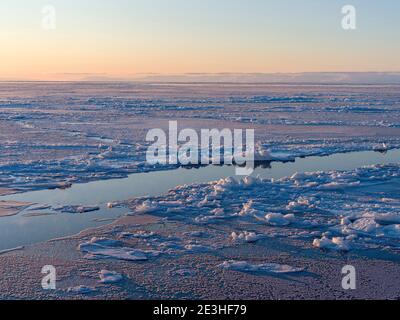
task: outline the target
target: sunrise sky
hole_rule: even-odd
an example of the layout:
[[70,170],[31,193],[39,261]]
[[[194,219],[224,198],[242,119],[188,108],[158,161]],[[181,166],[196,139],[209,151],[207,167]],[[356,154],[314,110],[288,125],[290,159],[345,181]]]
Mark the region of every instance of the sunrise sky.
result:
[[[349,0],[345,1],[329,0],[98,0],[0,0],[0,79],[59,79],[72,74],[90,74],[127,76],[142,73],[216,73],[221,72],[244,73],[304,72],[323,71],[400,71],[400,0]],[[357,10],[357,31],[346,31],[341,28],[341,7],[346,4],[353,4]],[[42,7],[51,4],[56,8],[56,30],[46,30],[42,28]]]

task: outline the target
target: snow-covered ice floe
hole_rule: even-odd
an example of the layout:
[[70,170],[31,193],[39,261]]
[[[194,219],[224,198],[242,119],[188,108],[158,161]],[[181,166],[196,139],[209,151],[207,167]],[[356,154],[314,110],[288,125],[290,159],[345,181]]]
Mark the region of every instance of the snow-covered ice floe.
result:
[[328,237],[324,237],[320,239],[315,239],[313,243],[314,246],[323,249],[327,249],[341,251],[349,251],[350,249],[350,244],[343,238],[339,237],[335,237],[331,239],[327,238]]
[[119,235],[121,239],[122,238],[140,238],[145,239],[150,238],[154,236],[155,236],[155,234],[154,232],[138,231],[133,233],[127,232],[123,232]]
[[232,232],[231,237],[233,241],[242,241],[250,243],[254,242],[258,242],[257,241],[265,238],[266,236],[262,234],[256,234],[255,232],[251,232],[245,231],[244,232],[236,233],[237,232]]
[[99,273],[100,281],[101,283],[106,284],[110,284],[117,283],[123,280],[123,276],[115,271],[101,270]]
[[[233,84],[220,86],[216,84],[206,85],[192,90],[190,94],[178,86],[171,85],[163,97],[153,83],[138,89],[137,84],[124,83],[126,90],[122,91],[113,84],[91,84],[91,88],[65,83],[54,84],[54,87],[39,83],[21,84],[3,83],[0,104],[0,131],[5,133],[0,145],[2,152],[0,160],[0,187],[15,188],[16,192],[52,188],[68,188],[73,183],[125,177],[132,173],[170,169],[174,166],[154,166],[146,163],[145,155],[148,145],[145,140],[144,128],[162,126],[165,119],[189,119],[193,127],[206,128],[212,122],[215,127],[236,127],[249,124],[263,129],[258,131],[260,136],[256,160],[267,161],[288,161],[300,156],[323,155],[353,151],[375,150],[381,152],[400,147],[398,133],[387,129],[400,128],[400,115],[398,86],[384,88],[372,86],[350,88],[346,92],[336,87],[277,86],[261,85],[244,87]],[[68,94],[53,95],[54,88]],[[274,130],[264,130],[268,125],[279,126]],[[310,136],[309,131],[320,131]],[[138,96],[131,95],[137,89]]]
[[85,258],[90,259],[111,259],[131,261],[145,261],[152,257],[158,256],[160,252],[151,250],[147,250],[135,249],[126,247],[122,247],[120,242],[110,239],[102,238],[98,238],[94,237],[88,242],[83,243],[78,246],[78,249],[82,252],[86,253]]
[[235,261],[231,260],[229,261],[225,261],[217,266],[223,269],[243,272],[266,273],[286,274],[291,273],[296,273],[304,271],[304,268],[298,268],[287,265],[283,265],[274,263],[270,263],[254,264],[244,261]]

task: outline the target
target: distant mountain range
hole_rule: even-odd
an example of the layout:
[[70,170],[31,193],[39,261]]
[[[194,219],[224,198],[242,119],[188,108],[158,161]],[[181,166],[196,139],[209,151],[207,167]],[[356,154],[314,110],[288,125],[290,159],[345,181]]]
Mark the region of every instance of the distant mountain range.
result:
[[[176,74],[137,74],[118,76],[109,75],[104,73],[99,74],[77,73],[70,73],[49,75],[49,79],[56,81],[129,81],[171,83],[265,83],[288,84],[384,84],[400,84],[400,72],[308,72],[306,73],[212,73],[198,73]],[[18,81],[18,79],[12,79],[0,78],[0,81]],[[30,79],[19,79],[21,81]]]

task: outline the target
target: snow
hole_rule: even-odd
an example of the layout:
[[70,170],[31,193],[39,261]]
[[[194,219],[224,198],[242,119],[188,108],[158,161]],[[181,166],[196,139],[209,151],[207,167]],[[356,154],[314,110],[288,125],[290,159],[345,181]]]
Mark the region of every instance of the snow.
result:
[[[310,204],[310,199],[300,197],[295,201],[290,201],[286,208],[289,210],[296,211],[300,211],[304,210],[308,208],[312,208],[313,207],[311,203]],[[299,178],[295,179],[296,180]]]
[[264,238],[265,238],[265,235],[259,234],[255,234],[257,233],[253,232],[243,231],[245,232],[235,233],[237,232],[232,232],[231,237],[233,241],[242,241],[250,243],[255,242]]
[[265,216],[265,218],[266,222],[271,225],[276,226],[286,226],[290,224],[290,218],[292,218],[292,216],[285,216],[279,213],[270,213]]
[[[387,165],[373,165],[345,171],[323,171],[299,173],[278,179],[257,178],[236,180],[224,179],[207,183],[180,186],[159,197],[150,197],[144,200],[158,208],[157,215],[168,217],[170,213],[164,203],[170,201],[179,201],[178,205],[186,215],[179,218],[187,223],[206,225],[217,225],[244,223],[250,228],[259,228],[261,222],[269,228],[261,233],[250,231],[230,231],[232,240],[245,242],[257,239],[258,234],[265,234],[269,237],[284,237],[297,238],[312,237],[312,231],[317,232],[313,247],[332,250],[347,251],[372,245],[397,247],[399,216],[399,202],[395,199],[382,201],[382,199],[393,199],[392,189],[400,174],[400,164],[389,164]],[[143,199],[127,201],[130,207],[136,208],[138,203],[143,203]],[[376,193],[369,191],[379,185],[379,190],[388,190]],[[330,236],[320,238],[325,232],[333,232]],[[216,186],[223,186],[218,191],[218,196],[215,195]],[[335,185],[335,188],[326,188],[327,185]]]
[[154,232],[139,231],[132,233],[128,232],[124,232],[120,234],[120,237],[123,238],[149,238],[155,236],[155,234]]
[[80,286],[73,287],[69,287],[67,290],[67,292],[72,294],[83,295],[90,294],[96,292],[96,290],[95,288],[82,285],[78,285]]
[[4,250],[0,250],[0,255],[1,255],[12,252],[17,251],[23,250],[24,248],[24,246],[20,246],[18,247],[12,248]]
[[395,238],[400,239],[400,224],[396,224],[396,225],[385,226],[378,230],[378,236],[380,237],[384,237]]

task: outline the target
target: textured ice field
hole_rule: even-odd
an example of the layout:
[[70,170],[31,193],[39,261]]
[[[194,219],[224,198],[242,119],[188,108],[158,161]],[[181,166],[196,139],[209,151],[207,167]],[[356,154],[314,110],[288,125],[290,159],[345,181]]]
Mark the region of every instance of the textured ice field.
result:
[[[231,238],[236,241],[254,242],[267,237],[300,238],[310,239],[314,247],[331,250],[344,251],[369,248],[387,248],[400,249],[400,164],[382,166],[378,165],[347,171],[314,172],[310,173],[297,173],[290,177],[274,180],[275,179],[246,178],[239,180],[228,178],[206,184],[180,186],[170,191],[166,196],[144,199],[135,199],[128,202],[134,213],[151,213],[162,216],[169,221],[179,220],[191,224],[210,225],[223,224],[232,226]],[[243,231],[243,224],[247,229]]]
[[400,147],[400,95],[398,86],[316,86],[242,85],[184,85],[115,83],[0,83],[0,188],[23,190],[68,186],[72,183],[107,178],[122,177],[129,173],[155,169],[145,163],[146,144],[144,140],[148,129],[161,127],[167,129],[168,120],[177,120],[180,128],[256,128],[257,143],[265,144],[272,152],[285,155],[311,155],[360,150],[371,150],[378,144],[385,142],[391,147]]
[[[310,170],[278,179],[249,177],[243,179],[229,178],[198,184],[180,185],[160,196],[127,199],[109,205],[125,208],[127,215],[109,225],[84,231],[74,236],[0,252],[0,265],[5,276],[0,279],[0,298],[200,298],[269,299],[336,298],[400,298],[400,276],[399,258],[400,240],[400,160],[390,164],[381,164],[345,170]],[[199,84],[70,83],[1,83],[0,91],[0,194],[52,188],[67,188],[73,183],[124,177],[131,173],[170,169],[145,163],[146,144],[144,138],[149,129],[168,126],[168,120],[177,120],[181,128],[255,128],[257,145],[269,150],[275,158],[286,159],[354,151],[381,149],[383,144],[389,149],[400,148],[400,86],[335,86]],[[40,291],[41,267],[50,264],[56,266],[59,276],[58,289],[53,292]],[[360,273],[358,291],[346,292],[341,289],[342,266],[353,264]],[[54,210],[60,213],[85,215],[98,209],[97,205],[87,206],[77,203],[64,204]],[[25,208],[29,203],[2,203],[0,207],[6,219],[19,206]],[[48,209],[43,199],[32,212],[38,215]]]

